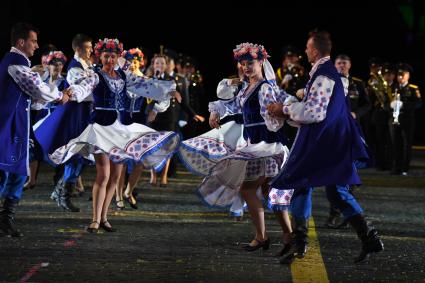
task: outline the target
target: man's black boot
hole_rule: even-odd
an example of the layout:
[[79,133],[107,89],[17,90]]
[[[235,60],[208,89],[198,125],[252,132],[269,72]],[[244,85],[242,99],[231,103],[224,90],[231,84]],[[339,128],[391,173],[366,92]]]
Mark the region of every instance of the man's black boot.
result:
[[376,229],[370,224],[366,221],[363,215],[359,214],[348,219],[348,221],[356,231],[358,236],[362,243],[362,249],[359,255],[354,262],[357,263],[362,262],[368,259],[371,253],[376,253],[384,250],[384,245],[380,238]]

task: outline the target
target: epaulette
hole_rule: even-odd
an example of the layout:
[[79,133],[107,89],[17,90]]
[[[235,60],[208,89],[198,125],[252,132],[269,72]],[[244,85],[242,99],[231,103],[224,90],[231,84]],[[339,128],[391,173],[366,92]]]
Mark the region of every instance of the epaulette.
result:
[[282,76],[282,68],[278,68],[277,72],[276,73],[278,78],[281,80],[283,79]]
[[419,87],[417,85],[409,84],[408,86],[412,88],[416,89]]

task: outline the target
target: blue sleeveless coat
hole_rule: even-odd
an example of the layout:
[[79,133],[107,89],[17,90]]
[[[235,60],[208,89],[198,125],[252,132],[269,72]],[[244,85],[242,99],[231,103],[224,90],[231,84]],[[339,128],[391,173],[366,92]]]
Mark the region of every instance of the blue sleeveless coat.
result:
[[20,65],[30,67],[28,61],[23,55],[13,52],[8,52],[3,58],[0,64],[0,139],[1,143],[0,158],[0,170],[21,175],[29,175],[29,162],[28,158],[29,154],[30,112],[31,97],[22,91],[18,85],[13,79],[8,72],[9,65]]
[[355,160],[366,160],[369,158],[355,122],[351,116],[347,106],[342,82],[340,76],[330,60],[320,65],[306,86],[309,94],[313,82],[319,76],[326,76],[335,82],[331,98],[327,108],[326,117],[324,120],[318,123],[306,124],[301,125],[287,161],[279,175],[271,182],[272,186],[279,189],[295,189],[307,187],[313,187],[329,185],[349,185],[360,184],[361,182],[354,164]]

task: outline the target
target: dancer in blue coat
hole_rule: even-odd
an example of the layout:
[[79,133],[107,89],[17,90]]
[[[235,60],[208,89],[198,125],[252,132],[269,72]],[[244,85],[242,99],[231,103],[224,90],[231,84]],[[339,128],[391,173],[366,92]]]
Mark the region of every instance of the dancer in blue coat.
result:
[[30,109],[32,100],[37,100],[47,102],[58,100],[65,102],[69,99],[69,90],[60,92],[57,87],[43,82],[39,74],[30,70],[31,63],[29,59],[38,47],[37,36],[38,32],[36,28],[26,23],[18,23],[12,27],[11,36],[12,49],[3,58],[0,64],[0,139],[2,143],[2,149],[0,153],[0,197],[5,199],[0,210],[0,235],[6,236],[21,237],[22,233],[16,228],[14,218],[17,205],[22,195],[23,186],[29,171],[29,145],[33,135],[30,125]]
[[[81,79],[94,74],[94,69],[89,58],[92,52],[92,40],[89,36],[82,34],[77,34],[72,41],[72,47],[75,52],[74,57],[70,60],[67,71],[65,86],[71,85],[74,94],[70,102],[65,105],[57,107],[54,112],[41,123],[35,130],[35,135],[45,154],[50,154],[59,147],[67,143],[71,140],[79,136],[89,124],[89,118],[93,101],[93,97],[92,93],[84,91],[85,86],[80,83],[87,83]],[[73,205],[70,198],[72,190],[76,183],[82,171],[84,163],[83,159],[77,155],[65,163],[63,175],[55,181],[55,187],[51,195],[51,199],[56,201],[58,206],[66,211],[75,212],[80,212],[79,208]]]
[[383,244],[378,235],[377,231],[365,220],[362,209],[353,196],[349,193],[348,186],[361,184],[361,182],[354,164],[355,160],[368,160],[368,155],[366,149],[353,119],[346,104],[343,85],[339,74],[330,60],[331,42],[328,32],[314,31],[309,34],[306,51],[308,59],[313,65],[310,75],[310,79],[304,91],[305,95],[301,102],[288,100],[283,103],[275,103],[268,106],[269,113],[277,117],[284,117],[299,125],[297,136],[287,161],[280,173],[271,183],[273,187],[281,189],[295,189],[291,202],[292,213],[295,224],[296,252],[281,262],[284,263],[291,262],[294,256],[304,257],[307,247],[308,220],[311,215],[311,192],[313,187],[326,186],[326,191],[329,201],[340,209],[346,220],[353,226],[362,242],[363,246],[360,255],[356,258],[356,262],[362,261],[368,258],[369,254],[383,250]]

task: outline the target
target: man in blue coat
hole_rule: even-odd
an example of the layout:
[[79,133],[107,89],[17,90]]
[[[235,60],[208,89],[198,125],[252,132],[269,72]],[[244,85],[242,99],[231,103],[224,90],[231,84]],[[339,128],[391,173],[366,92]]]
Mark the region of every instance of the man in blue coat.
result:
[[16,228],[14,218],[17,205],[22,195],[23,185],[29,172],[29,145],[33,135],[30,125],[30,105],[33,100],[44,102],[58,101],[65,102],[69,99],[69,90],[61,92],[56,87],[44,83],[38,73],[31,71],[30,67],[31,63],[29,59],[38,47],[37,37],[38,31],[32,25],[25,23],[18,23],[11,29],[11,50],[3,58],[0,64],[0,137],[2,147],[0,151],[0,197],[4,200],[0,212],[0,236],[22,237],[22,233]]
[[277,117],[283,117],[298,125],[299,129],[288,159],[279,175],[272,181],[271,186],[281,189],[295,189],[291,202],[291,209],[295,227],[294,231],[295,235],[296,252],[283,259],[280,263],[290,263],[294,257],[304,257],[307,250],[308,219],[311,215],[311,193],[313,187],[326,186],[326,193],[330,202],[341,211],[347,221],[353,226],[362,242],[362,251],[355,261],[359,262],[368,258],[371,253],[383,250],[383,244],[378,235],[377,231],[365,220],[362,209],[353,196],[349,192],[349,185],[357,185],[361,182],[354,164],[355,160],[368,160],[368,155],[356,125],[347,106],[343,85],[339,74],[330,59],[331,42],[329,33],[322,31],[314,31],[309,34],[306,51],[307,57],[313,66],[310,72],[310,79],[305,88],[302,102],[294,100],[287,101],[283,104],[276,103],[268,107],[269,113]]
[[[75,52],[74,57],[69,61],[65,86],[72,88],[73,96],[70,102],[65,105],[59,106],[55,110],[35,131],[35,135],[41,147],[46,154],[50,154],[60,147],[67,144],[70,140],[79,136],[89,124],[89,118],[91,110],[93,98],[91,93],[86,91],[81,91],[82,85],[81,78],[85,76],[87,72],[93,72],[93,67],[90,61],[90,57],[92,52],[92,39],[88,36],[84,34],[77,34],[72,41],[72,47]],[[59,207],[66,211],[73,212],[78,212],[81,210],[73,204],[71,200],[72,189],[74,188],[78,178],[82,173],[84,162],[82,157],[75,157],[65,163],[63,175],[59,179],[55,181],[55,187],[51,195],[51,199],[56,201]],[[55,130],[55,135],[51,135],[52,130]]]

